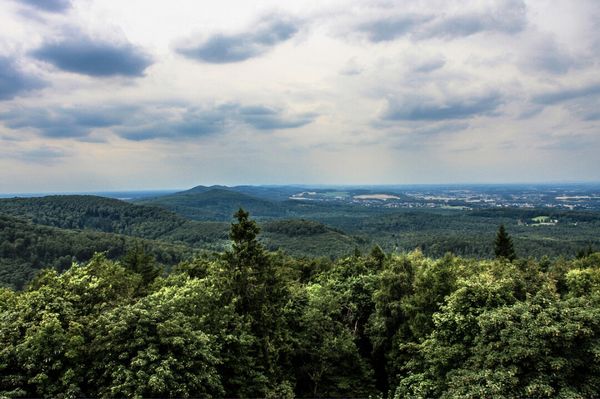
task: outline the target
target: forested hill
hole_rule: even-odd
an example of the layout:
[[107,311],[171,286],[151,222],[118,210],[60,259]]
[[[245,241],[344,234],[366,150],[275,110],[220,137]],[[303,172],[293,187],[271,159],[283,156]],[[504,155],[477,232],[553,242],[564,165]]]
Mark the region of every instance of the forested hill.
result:
[[[229,245],[228,236],[229,223],[217,221],[198,221],[188,220],[169,211],[157,207],[132,204],[114,199],[92,196],[50,196],[37,198],[0,199],[0,285],[20,288],[29,281],[40,268],[47,267],[63,270],[75,262],[88,261],[95,252],[107,252],[108,259],[119,259],[137,245],[142,245],[157,262],[168,267],[200,251],[222,251]],[[261,240],[271,250],[283,250],[296,256],[325,257],[338,257],[351,253],[355,247],[368,248],[368,241],[347,235],[343,232],[316,222],[297,220],[281,220],[267,225]]]
[[137,200],[136,203],[158,206],[177,213],[191,219],[198,220],[208,220],[229,221],[232,214],[240,208],[246,209],[253,214],[264,217],[279,217],[285,214],[285,207],[279,203],[255,197],[223,187],[205,187],[201,186],[189,190],[173,194],[150,199]]
[[[221,250],[227,245],[229,224],[232,214],[240,208],[238,199],[248,197],[232,191],[211,188],[202,192],[202,202],[194,202],[194,212],[205,212],[212,215],[216,207],[219,214],[230,208],[236,208],[227,214],[205,221],[190,220],[160,207],[134,204],[118,200],[94,196],[52,196],[33,198],[0,199],[0,215],[4,215],[24,219],[36,224],[66,229],[91,230],[182,244],[202,249]],[[367,241],[350,237],[340,230],[334,229],[317,222],[305,220],[278,220],[267,223],[263,239],[269,248],[275,250],[280,248],[296,255],[329,256],[340,256],[351,252],[356,245],[363,246]],[[258,204],[266,209],[271,206],[271,202],[252,199],[253,203]],[[161,197],[168,201],[171,196]]]
[[187,223],[186,219],[160,208],[131,204],[120,200],[96,196],[82,195],[61,195],[31,198],[0,199],[0,214],[24,218],[36,224],[44,225],[68,229],[87,229],[154,239],[158,238]]
[[59,271],[66,270],[75,262],[85,262],[91,259],[94,253],[105,253],[109,259],[120,259],[129,251],[141,247],[159,263],[167,266],[174,265],[194,255],[194,251],[190,246],[174,244],[162,241],[141,239],[123,235],[90,231],[71,230],[32,224],[26,220],[0,215],[0,285],[20,289],[42,268],[52,268]]

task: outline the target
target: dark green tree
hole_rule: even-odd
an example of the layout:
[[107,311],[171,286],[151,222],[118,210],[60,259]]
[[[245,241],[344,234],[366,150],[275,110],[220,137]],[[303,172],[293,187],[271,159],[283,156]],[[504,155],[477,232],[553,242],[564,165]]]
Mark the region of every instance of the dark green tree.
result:
[[379,245],[374,245],[370,252],[369,257],[369,263],[373,266],[378,270],[380,270],[383,266],[386,256],[384,252]]
[[503,224],[499,227],[494,244],[495,246],[494,251],[497,258],[504,258],[513,261],[516,257],[511,237],[507,232]]
[[577,252],[576,257],[578,259],[582,259],[589,256],[594,253],[594,251],[591,245],[592,244],[588,244],[588,247],[584,249],[581,249]]
[[282,373],[285,368],[278,364],[279,358],[285,357],[281,348],[286,347],[285,324],[283,311],[289,295],[285,280],[276,266],[275,260],[258,240],[257,236],[260,230],[256,222],[249,218],[249,213],[240,208],[234,216],[235,222],[231,224],[230,236],[233,248],[223,256],[227,267],[226,276],[231,294],[231,300],[238,315],[245,321],[252,344],[248,350],[238,355],[243,356],[249,355],[252,360],[243,370],[239,370],[239,364],[234,364],[229,372],[233,374],[233,379],[226,379],[226,391],[229,396],[242,396],[265,397],[277,392],[280,387],[289,385]]
[[146,252],[144,248],[141,244],[138,244],[128,251],[125,255],[122,260],[123,265],[128,269],[142,276],[142,282],[144,286],[149,284],[157,278],[160,274],[160,269],[156,264],[154,257],[150,254]]

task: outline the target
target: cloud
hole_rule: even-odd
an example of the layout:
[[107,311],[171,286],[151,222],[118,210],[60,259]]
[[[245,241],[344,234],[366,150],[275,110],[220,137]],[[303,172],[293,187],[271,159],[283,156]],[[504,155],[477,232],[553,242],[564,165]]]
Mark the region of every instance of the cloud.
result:
[[18,146],[8,146],[10,148],[0,147],[0,157],[8,158],[18,160],[27,163],[32,163],[44,165],[51,165],[57,163],[69,155],[65,150],[57,147],[43,145],[41,146],[25,148]]
[[[186,110],[183,114],[168,118],[167,116],[159,117],[150,113],[146,114],[142,119],[147,122],[133,125],[131,124],[119,127],[115,129],[115,133],[121,137],[129,140],[140,141],[155,139],[178,139],[202,137],[224,132],[227,126],[231,124],[226,107],[218,107],[220,108],[203,110],[199,109],[191,110]],[[139,116],[135,119],[140,120]]]
[[433,125],[428,124],[425,126],[420,127],[413,130],[413,133],[419,136],[424,137],[432,137],[454,133],[460,132],[465,130],[469,128],[470,124],[463,122],[451,122],[449,123],[444,123]]
[[600,95],[600,83],[595,83],[590,85],[576,88],[569,88],[542,93],[533,97],[533,102],[546,105],[551,105],[576,99],[590,97]]
[[367,39],[372,42],[377,42],[390,41],[408,34],[419,27],[422,24],[432,19],[434,17],[423,15],[408,14],[392,17],[388,17],[360,24],[357,29],[366,35]]
[[390,41],[407,36],[414,40],[422,40],[435,38],[450,39],[470,36],[482,32],[495,32],[507,34],[515,34],[525,29],[527,23],[525,3],[521,0],[503,0],[497,6],[479,10],[470,10],[466,7],[461,7],[461,11],[454,13],[449,13],[442,10],[426,13],[413,13],[405,12],[392,16],[387,16],[360,23],[357,28],[359,32],[363,33],[369,41],[374,42]]
[[132,111],[131,107],[99,107],[60,108],[36,108],[16,109],[0,114],[0,120],[8,127],[12,129],[33,129],[40,135],[49,138],[68,138],[83,139],[90,135],[95,129],[111,127],[124,123],[130,116]]
[[59,148],[47,146],[43,146],[38,148],[27,150],[22,151],[17,153],[17,157],[22,160],[29,162],[44,164],[53,164],[57,162],[66,157],[66,152]]
[[37,59],[51,64],[57,68],[66,71],[96,77],[124,76],[131,77],[142,76],[146,68],[152,64],[152,59],[140,49],[128,43],[119,44],[93,40],[89,38],[76,38],[55,42],[48,42],[30,54]]
[[593,109],[583,113],[583,118],[587,121],[600,121],[600,110],[596,107]]
[[9,100],[23,93],[33,90],[39,89],[45,86],[45,83],[40,79],[36,77],[28,75],[21,71],[14,61],[4,56],[0,56],[0,101],[5,100]]
[[536,147],[543,150],[577,151],[594,148],[594,142],[584,135],[578,134],[572,134],[559,136],[548,134],[544,134],[543,133],[541,143]]
[[353,58],[349,59],[345,66],[340,70],[340,74],[348,76],[352,76],[359,75],[364,71],[364,68],[358,64],[356,58]]
[[460,140],[455,140],[456,135],[470,128],[470,126],[467,122],[447,121],[429,121],[426,123],[413,126],[406,126],[398,128],[394,127],[393,132],[385,138],[389,143],[390,146],[397,150],[408,151],[419,151],[436,146],[449,139],[455,141],[460,142]]
[[273,108],[262,105],[246,106],[234,103],[200,108],[182,107],[178,105],[163,104],[158,106],[131,106],[115,105],[99,107],[16,108],[0,114],[0,119],[6,127],[17,130],[24,129],[31,129],[41,136],[49,138],[70,138],[82,141],[95,140],[90,135],[97,129],[108,129],[124,139],[139,141],[157,139],[181,139],[202,137],[226,132],[233,128],[250,127],[257,130],[266,131],[297,128],[312,122],[316,118],[316,114],[307,114],[291,115],[278,108]]
[[388,106],[382,116],[382,120],[391,121],[435,121],[453,119],[464,119],[482,115],[491,115],[503,103],[500,93],[493,92],[487,93],[489,94],[464,97],[453,96],[452,98],[442,100],[442,101],[426,97],[413,97],[409,96],[402,98],[392,98],[388,99]]
[[412,68],[412,72],[423,73],[428,73],[443,68],[447,62],[443,56],[437,56],[415,62]]
[[19,4],[24,4],[31,7],[39,9],[46,12],[56,13],[60,13],[65,11],[72,7],[71,0],[19,0]]
[[266,130],[287,129],[300,127],[312,122],[315,119],[316,115],[311,113],[294,116],[284,116],[280,110],[275,109],[263,106],[251,106],[249,107],[240,107],[238,110],[240,120],[259,130]]
[[514,34],[523,30],[526,25],[526,13],[525,6],[522,1],[507,1],[504,5],[493,10],[488,10],[481,12],[476,12],[447,16],[442,15],[423,27],[424,28],[414,34],[417,39],[426,39],[435,37],[448,39],[460,37],[465,37],[482,32],[495,32],[509,34]]
[[246,32],[235,34],[216,34],[210,37],[201,43],[195,45],[191,44],[183,45],[177,48],[177,52],[189,58],[204,62],[218,64],[239,62],[262,55],[270,50],[277,45],[292,38],[299,31],[299,23],[286,17],[276,16],[269,16],[261,21],[252,29]]
[[250,106],[243,106],[239,104],[227,104],[218,106],[200,109],[189,109],[180,114],[170,118],[157,118],[147,114],[142,119],[150,121],[144,124],[123,126],[114,130],[118,135],[129,140],[141,141],[155,139],[181,139],[202,137],[224,133],[235,128],[239,128],[245,125],[258,130],[267,131],[297,128],[312,122],[315,118],[316,114],[287,115],[281,110],[260,105]]
[[582,66],[582,60],[573,56],[560,46],[553,37],[546,35],[537,35],[528,46],[524,46],[519,64],[522,69],[528,70],[537,74],[541,71],[558,75],[567,73],[571,68]]

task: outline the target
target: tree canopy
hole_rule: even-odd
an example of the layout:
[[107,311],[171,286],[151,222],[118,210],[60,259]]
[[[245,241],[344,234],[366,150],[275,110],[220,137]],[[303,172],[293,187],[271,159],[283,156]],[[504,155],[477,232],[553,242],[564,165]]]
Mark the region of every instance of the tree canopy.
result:
[[21,291],[0,287],[0,397],[304,397],[594,397],[600,390],[600,253],[590,253],[578,259],[513,259],[469,259],[449,254],[435,260],[418,251],[407,253],[387,253],[377,246],[368,255],[352,254],[335,260],[296,258],[268,251],[260,242],[260,230],[247,212],[239,210],[230,228],[231,247],[223,253],[207,254],[181,263],[169,272],[158,273],[151,256],[142,248],[134,247],[123,260],[112,260],[100,253],[61,271],[44,269]]

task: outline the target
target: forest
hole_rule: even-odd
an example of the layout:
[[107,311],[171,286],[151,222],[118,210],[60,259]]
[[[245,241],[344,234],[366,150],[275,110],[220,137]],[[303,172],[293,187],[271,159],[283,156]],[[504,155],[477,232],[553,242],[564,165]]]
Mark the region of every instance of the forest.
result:
[[[115,261],[102,251],[61,271],[51,268],[43,269],[21,290],[0,287],[0,397],[370,397],[393,398],[416,397],[595,397],[600,389],[600,254],[589,250],[570,258],[524,258],[515,253],[509,233],[503,229],[489,245],[495,257],[481,259],[451,255],[433,258],[420,251],[388,253],[377,246],[333,259],[296,257],[268,250],[260,240],[260,226],[241,208],[229,228],[230,246],[222,252],[200,253],[175,264],[168,272],[157,263],[156,256],[141,245],[134,245]],[[322,229],[317,224],[269,227],[298,236]]]
[[[228,232],[232,214],[241,207],[249,210],[262,229],[259,240],[268,250],[299,258],[336,260],[352,255],[356,250],[366,253],[377,244],[387,253],[406,253],[418,249],[428,257],[439,258],[448,253],[468,258],[493,259],[494,253],[490,244],[499,225],[504,224],[514,238],[515,251],[522,258],[564,257],[570,260],[583,250],[600,248],[600,212],[588,210],[567,210],[543,208],[506,208],[465,210],[449,209],[390,209],[378,206],[370,207],[334,202],[305,202],[286,199],[292,189],[249,186],[234,189],[221,186],[215,187],[198,187],[183,192],[129,202],[91,195],[58,195],[34,198],[0,198],[0,286],[21,289],[42,267],[52,267],[59,271],[66,269],[74,262],[87,263],[95,252],[104,252],[109,260],[118,260],[134,247],[142,247],[166,270],[185,260],[190,260],[200,254],[220,253],[231,248]],[[535,223],[546,218],[557,223]]]

